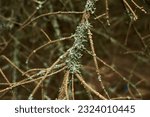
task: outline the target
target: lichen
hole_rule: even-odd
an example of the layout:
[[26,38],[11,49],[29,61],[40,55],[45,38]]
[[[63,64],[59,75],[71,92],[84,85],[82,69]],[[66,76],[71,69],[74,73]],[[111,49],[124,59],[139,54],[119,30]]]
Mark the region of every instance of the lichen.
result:
[[96,9],[95,6],[95,2],[98,0],[87,0],[87,2],[85,6],[85,11],[90,12],[92,15],[95,11]]
[[[74,40],[75,40],[73,45],[69,50],[69,52],[67,58],[65,62],[67,66],[69,71],[71,71],[69,72],[73,74],[76,73],[80,73],[81,64],[80,63],[80,58],[82,57],[83,53],[82,53],[85,48],[85,44],[87,41],[87,36],[88,32],[87,32],[89,28],[90,30],[91,26],[88,20],[84,20],[86,21],[80,23],[77,27],[74,35]],[[87,2],[85,6],[85,11],[90,13],[92,14],[94,13],[96,8],[95,9],[94,3],[98,0],[87,0]]]
[[77,28],[75,32],[74,37],[75,40],[73,45],[71,49],[69,49],[69,51],[66,61],[67,66],[70,72],[71,73],[73,73],[78,72],[79,74],[81,65],[80,63],[80,59],[82,56],[82,52],[84,49],[85,48],[84,43],[85,43],[88,41],[86,40],[87,36],[87,31],[91,26],[89,22],[87,21],[84,22],[79,24],[79,26],[77,26]]

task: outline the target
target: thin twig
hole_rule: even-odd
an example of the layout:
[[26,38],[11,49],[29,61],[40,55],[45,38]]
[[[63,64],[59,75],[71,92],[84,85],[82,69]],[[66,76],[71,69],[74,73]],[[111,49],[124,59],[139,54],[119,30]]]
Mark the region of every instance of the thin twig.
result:
[[142,36],[141,35],[138,31],[136,27],[134,25],[133,27],[134,29],[142,44],[145,49],[146,49],[147,46],[146,45],[144,41]]
[[[12,62],[5,56],[3,54],[1,57],[8,61],[14,68],[16,68],[23,76],[24,72],[25,71],[23,71]],[[29,76],[29,75],[26,74],[26,76],[30,77]]]
[[[123,4],[124,2],[125,6],[127,6],[127,7],[133,15],[133,19],[136,20],[139,18],[137,16],[131,7],[126,0],[123,0]],[[131,19],[132,19],[132,18],[131,17]]]
[[77,73],[75,74],[76,76],[83,85],[84,87],[85,85],[85,89],[86,88],[100,98],[100,99],[107,100],[107,98],[106,98],[95,90],[85,82],[83,78],[78,74]]
[[29,56],[28,57],[26,61],[27,64],[32,55],[36,53],[38,51],[46,46],[49,46],[47,45],[51,44],[62,41],[70,39],[74,36],[72,34],[71,36],[62,38],[61,39],[57,39],[53,41],[49,41],[45,44],[44,44],[41,46],[33,50]]
[[108,93],[105,88],[101,78],[101,75],[99,71],[98,63],[96,57],[95,48],[94,50],[94,45],[92,37],[92,34],[90,30],[88,30],[88,37],[89,35],[90,44],[92,52],[94,63],[96,68],[96,72],[98,76],[98,80],[100,81],[101,85],[102,88],[105,93],[110,100],[110,97]]
[[142,12],[147,13],[144,8],[139,6],[134,0],[131,0],[131,1],[136,7],[142,11]]
[[[132,83],[125,77],[114,68],[112,67],[108,64],[98,57],[96,55],[97,60],[104,64],[105,66],[109,68],[113,71],[119,76],[126,82],[133,87],[140,97],[142,100],[142,95],[141,94],[134,84]],[[91,52],[87,51],[88,53],[89,54],[93,56]]]
[[74,75],[72,73],[72,79],[71,77],[72,85],[72,99],[75,100],[75,95],[74,90],[75,92],[74,85]]
[[61,99],[65,99],[66,97],[67,101],[69,99],[68,90],[68,81],[69,75],[69,71],[67,70],[64,76],[62,84],[60,88],[59,94],[58,97],[59,101]]
[[9,85],[10,87],[12,85],[9,81],[5,74],[3,73],[2,69],[0,69],[0,73],[1,73],[3,77]]
[[46,32],[42,29],[41,28],[41,32],[45,35],[49,42],[52,41]]
[[109,16],[109,9],[108,4],[108,0],[105,0],[105,6],[106,12],[105,10],[106,14],[106,20],[108,25],[110,25]]
[[73,11],[57,11],[59,12],[55,12],[45,13],[40,15],[32,19],[28,22],[22,26],[21,26],[19,30],[21,30],[34,21],[40,18],[47,16],[53,15],[66,14],[83,14],[83,12]]
[[101,18],[107,15],[105,14],[107,13],[104,13],[94,18],[96,20]]
[[130,31],[133,21],[131,20],[129,24],[126,36],[124,44],[127,45],[129,35]]
[[49,72],[50,73],[52,71],[56,64],[57,65],[61,60],[63,55],[64,56],[65,56],[69,53],[67,52],[65,53],[56,60],[52,65],[50,65],[52,66],[47,69],[45,74],[39,82],[30,95],[28,99],[32,99],[33,97],[33,96],[41,84],[46,78]]

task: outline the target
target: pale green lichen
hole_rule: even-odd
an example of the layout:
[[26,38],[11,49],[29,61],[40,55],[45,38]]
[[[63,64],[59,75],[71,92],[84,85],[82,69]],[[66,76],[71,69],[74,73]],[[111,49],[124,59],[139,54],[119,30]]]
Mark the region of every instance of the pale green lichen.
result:
[[90,12],[92,15],[95,11],[96,9],[95,6],[95,2],[98,0],[87,0],[87,2],[85,6],[85,11]]
[[69,51],[66,61],[67,66],[70,72],[71,73],[80,72],[80,69],[81,65],[79,61],[82,56],[82,52],[84,49],[85,48],[84,43],[88,41],[86,39],[87,37],[87,31],[91,26],[89,22],[87,21],[83,23],[80,23],[79,27],[78,25],[76,31],[74,35],[74,39],[75,39],[74,43],[71,49],[69,49]]
[[[74,73],[80,73],[81,64],[80,63],[80,58],[82,57],[83,53],[82,53],[85,48],[85,44],[87,41],[88,31],[87,33],[88,29],[90,29],[91,26],[88,20],[85,20],[85,21],[79,24],[76,29],[74,36],[75,41],[74,42],[73,46],[69,49],[66,61],[65,62],[67,66],[69,71],[73,74]],[[96,0],[87,0],[87,2],[85,6],[85,11],[91,13],[92,15],[95,11],[94,2],[95,4]]]

